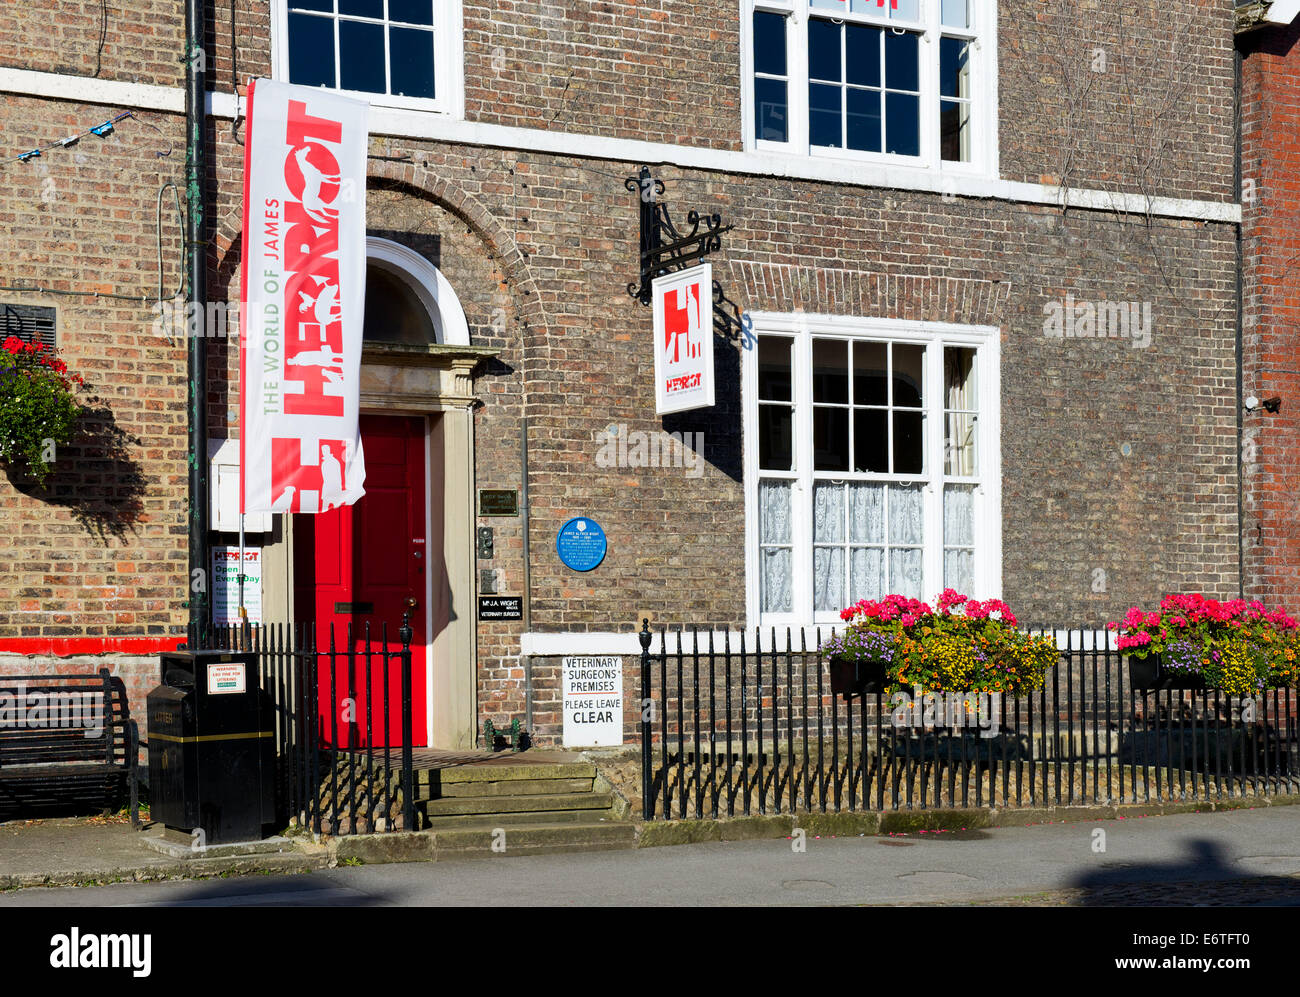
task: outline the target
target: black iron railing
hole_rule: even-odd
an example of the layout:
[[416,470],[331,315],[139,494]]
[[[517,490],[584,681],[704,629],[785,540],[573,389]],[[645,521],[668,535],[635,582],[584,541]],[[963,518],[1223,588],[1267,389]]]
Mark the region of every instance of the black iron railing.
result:
[[733,637],[695,631],[652,632],[643,623],[641,669],[642,800],[644,819],[729,816],[774,812],[1073,805],[1232,798],[1300,791],[1300,751],[1296,690],[1269,690],[1249,698],[1229,697],[1216,690],[1135,690],[1128,679],[1127,659],[1109,645],[1102,628],[1030,628],[1056,637],[1061,656],[1041,689],[1015,698],[866,693],[845,701],[831,694],[829,670],[820,648],[772,630]]
[[257,655],[262,686],[274,702],[277,769],[275,775],[282,816],[317,833],[363,833],[415,828],[412,722],[411,628],[406,618],[392,642],[386,622],[373,633],[368,623],[356,633],[349,624],[344,641],[337,642],[333,626],[319,635],[314,625],[229,626],[189,634],[188,647],[250,651]]

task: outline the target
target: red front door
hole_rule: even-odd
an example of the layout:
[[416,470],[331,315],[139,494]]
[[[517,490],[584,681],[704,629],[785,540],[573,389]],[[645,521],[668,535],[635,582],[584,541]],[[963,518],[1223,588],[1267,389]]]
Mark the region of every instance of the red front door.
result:
[[[338,747],[396,746],[402,743],[400,658],[388,659],[386,695],[382,649],[385,624],[389,650],[401,649],[399,632],[404,611],[409,608],[412,631],[412,745],[427,744],[426,554],[425,431],[422,417],[362,416],[360,422],[366,471],[365,496],[356,503],[321,514],[295,516],[295,599],[301,620],[309,613],[317,625],[317,649],[328,652],[332,625],[337,656],[332,670],[329,655],[321,655],[319,670],[321,737]],[[365,654],[367,623],[372,655],[368,669]],[[347,658],[349,625],[354,656]]]

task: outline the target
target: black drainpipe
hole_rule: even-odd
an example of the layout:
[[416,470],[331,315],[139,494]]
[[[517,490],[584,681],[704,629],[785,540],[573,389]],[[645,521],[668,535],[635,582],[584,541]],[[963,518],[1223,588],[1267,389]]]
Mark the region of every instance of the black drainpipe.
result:
[[[190,306],[206,320],[207,282],[204,230],[204,197],[206,178],[206,84],[204,42],[205,9],[203,0],[186,0],[186,160],[187,212],[185,242]],[[209,621],[209,560],[208,553],[209,511],[206,392],[207,371],[206,340],[202,335],[191,335],[188,342],[188,428],[189,464],[188,487],[189,592],[189,627],[195,632],[206,629]]]
[[[1243,334],[1244,330],[1243,299],[1243,269],[1244,263],[1242,230],[1244,222],[1238,221],[1235,226],[1236,262],[1235,270],[1236,318],[1236,392],[1234,402],[1236,414],[1237,440],[1236,458],[1238,467],[1237,517],[1239,598],[1245,598],[1245,517],[1244,500],[1245,478],[1243,459],[1244,430],[1242,401],[1243,397],[1244,365]],[[1239,46],[1234,45],[1234,187],[1238,204],[1242,204],[1242,70],[1243,56]]]

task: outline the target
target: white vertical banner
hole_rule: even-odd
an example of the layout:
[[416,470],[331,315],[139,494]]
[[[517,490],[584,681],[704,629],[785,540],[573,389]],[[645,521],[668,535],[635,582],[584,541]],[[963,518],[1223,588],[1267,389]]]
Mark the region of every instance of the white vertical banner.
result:
[[652,304],[655,342],[656,414],[665,414],[715,405],[713,345],[713,293],[711,264],[705,263],[652,280]]
[[366,252],[365,195],[369,104],[322,90],[263,80],[250,82],[247,99],[241,299],[240,404],[241,512],[321,512],[357,501],[364,493],[365,468],[359,432],[359,381],[364,309]]

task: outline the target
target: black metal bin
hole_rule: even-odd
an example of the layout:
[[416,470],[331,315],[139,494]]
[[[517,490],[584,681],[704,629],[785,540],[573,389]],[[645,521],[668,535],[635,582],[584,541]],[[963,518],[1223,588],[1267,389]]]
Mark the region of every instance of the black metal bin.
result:
[[201,828],[200,844],[258,840],[276,815],[274,792],[275,755],[271,696],[261,691],[256,654],[232,651],[179,651],[160,654],[161,684],[147,696],[151,819],[189,834]]

